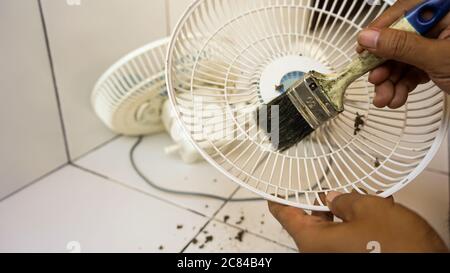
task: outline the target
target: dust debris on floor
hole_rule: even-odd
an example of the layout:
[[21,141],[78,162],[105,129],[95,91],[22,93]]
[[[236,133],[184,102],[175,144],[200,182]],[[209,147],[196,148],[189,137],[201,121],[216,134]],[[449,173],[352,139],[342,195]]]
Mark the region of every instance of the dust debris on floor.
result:
[[218,182],[218,179],[214,178],[216,179],[213,179],[213,182],[216,183]]
[[245,217],[243,216],[241,216],[239,222],[238,220],[235,224],[237,225],[241,225],[245,219]]
[[211,235],[210,235],[206,237],[205,244],[210,242],[213,241],[214,237]]
[[236,240],[240,242],[241,242],[243,241],[243,237],[245,233],[245,232],[246,231],[243,230],[239,231],[237,235],[235,237]]
[[183,225],[177,225],[177,227],[176,227],[178,230],[183,228]]
[[[214,240],[214,236],[210,235],[209,235],[205,237],[205,241],[199,246],[199,249],[203,249],[206,245]],[[199,242],[197,241],[199,240],[195,239],[191,242],[195,245]],[[204,231],[203,233],[207,234],[209,232],[205,231],[207,232]]]
[[364,115],[360,115],[357,111],[354,124],[354,133],[355,137],[361,130],[361,127],[365,126]]
[[160,245],[158,249],[160,250],[164,250],[164,246],[162,245]]
[[230,218],[230,216],[229,215],[225,215],[223,219],[224,223],[228,223],[227,222]]

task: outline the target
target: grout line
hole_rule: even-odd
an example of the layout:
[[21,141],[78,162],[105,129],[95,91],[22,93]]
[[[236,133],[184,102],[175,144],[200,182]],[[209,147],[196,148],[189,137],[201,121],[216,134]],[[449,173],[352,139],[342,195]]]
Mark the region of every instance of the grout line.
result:
[[179,204],[163,198],[135,187],[130,186],[123,182],[116,180],[105,175],[78,165],[75,163],[70,163],[70,165],[80,170],[88,173],[102,178],[108,181],[120,186],[128,189],[134,191],[138,192],[147,196],[158,200],[163,202],[174,206],[181,209],[186,210],[190,212],[206,218],[210,217],[200,212],[194,210],[190,208],[185,207]]
[[209,224],[210,223],[214,220],[216,216],[227,203],[228,205],[228,201],[237,193],[240,188],[241,187],[237,187],[230,195],[228,198],[228,200],[224,202],[223,203],[208,220],[199,230],[188,243],[184,246],[180,252],[180,253],[184,253],[188,247],[192,244],[193,240],[198,237]]
[[52,56],[47,27],[42,6],[41,0],[37,0],[38,5],[43,29],[46,46],[52,77],[58,112],[60,120],[60,124],[62,132],[67,160],[69,162],[71,162],[70,150],[69,147],[66,128],[63,116],[61,101],[57,84],[54,64]]
[[122,135],[115,135],[110,139],[94,147],[90,150],[75,158],[71,160],[71,163],[75,162],[82,159],[92,153],[100,149],[114,141],[122,137]]
[[299,251],[293,247],[276,241],[258,233],[254,231],[252,231],[246,228],[242,228],[242,226],[239,226],[225,222],[219,219],[214,219],[218,222],[227,225],[227,226],[241,230],[243,230],[247,233],[251,234],[267,241],[269,241],[278,245],[284,247],[297,251]]
[[62,165],[43,175],[27,184],[9,194],[0,199],[0,202],[2,202],[11,197],[14,195],[15,195],[29,187],[35,184],[53,174],[67,166],[69,165],[66,163]]
[[[235,228],[239,229],[256,236],[264,239],[271,242],[281,246],[286,247],[293,250],[298,251],[298,250],[293,248],[290,246],[280,243],[255,232],[251,231],[247,230],[249,229],[244,229],[240,226],[235,225],[228,223],[230,222],[225,222],[222,220],[218,218],[214,220],[229,226]],[[237,191],[235,191],[229,199],[234,198],[237,192]],[[238,190],[242,188],[240,187],[239,187]],[[217,214],[213,217],[217,216],[218,212]],[[263,201],[265,200],[260,200]],[[228,204],[228,201],[227,202]]]

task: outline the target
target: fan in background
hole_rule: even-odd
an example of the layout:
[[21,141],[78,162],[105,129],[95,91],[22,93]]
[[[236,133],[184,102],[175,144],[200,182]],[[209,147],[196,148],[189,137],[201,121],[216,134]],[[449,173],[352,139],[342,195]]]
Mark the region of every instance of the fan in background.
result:
[[[194,163],[202,158],[183,133],[177,122],[174,122],[174,114],[168,101],[165,76],[165,57],[169,40],[166,38],[149,44],[130,53],[112,66],[102,75],[96,84],[92,93],[92,104],[96,113],[106,126],[116,133],[128,136],[140,136],[164,132],[168,132],[174,141],[174,145],[166,148],[167,153],[178,153],[186,163]],[[185,56],[179,61],[188,62],[189,58]]]
[[[448,98],[432,83],[420,87],[411,94],[406,105],[398,110],[380,109],[373,106],[374,89],[363,76],[348,89],[345,100],[345,112],[315,132],[308,138],[291,149],[281,152],[270,149],[270,141],[251,116],[252,111],[282,93],[297,79],[310,70],[316,70],[324,73],[337,71],[346,65],[355,55],[356,34],[390,6],[394,1],[380,1],[380,5],[370,5],[366,1],[300,0],[277,0],[255,1],[229,0],[197,0],[187,11],[176,27],[169,46],[167,61],[167,81],[169,97],[181,125],[200,153],[215,167],[236,182],[266,199],[310,210],[329,210],[320,200],[319,194],[334,191],[376,194],[383,197],[390,196],[413,180],[431,161],[442,141],[448,126]],[[192,56],[192,62],[179,62],[183,56]]]

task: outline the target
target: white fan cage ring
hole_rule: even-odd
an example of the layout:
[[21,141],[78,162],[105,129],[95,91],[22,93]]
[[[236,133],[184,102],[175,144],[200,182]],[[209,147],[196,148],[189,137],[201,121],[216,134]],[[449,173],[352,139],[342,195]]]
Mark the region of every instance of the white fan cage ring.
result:
[[106,126],[116,133],[131,136],[146,135],[163,131],[164,127],[161,118],[161,112],[163,104],[167,99],[167,92],[165,74],[165,60],[169,38],[165,38],[148,44],[128,54],[113,65],[99,78],[93,90],[91,97],[91,102],[96,113]]
[[[380,5],[369,5],[374,1],[285,0],[244,1],[240,0],[197,0],[188,9],[175,28],[168,50],[166,70],[169,97],[184,130],[206,160],[238,184],[269,200],[309,210],[328,211],[327,206],[320,200],[319,195],[331,191],[367,193],[387,197],[404,187],[420,174],[430,162],[443,141],[448,126],[449,116],[447,96],[432,83],[421,86],[411,93],[405,106],[399,109],[379,109],[373,106],[374,89],[365,76],[351,85],[346,95],[344,112],[294,147],[284,152],[268,149],[270,141],[253,119],[245,116],[278,94],[276,87],[285,79],[315,69],[325,72],[341,70],[355,55],[356,34],[390,6],[395,1],[378,1]],[[365,123],[360,132],[354,132],[356,115],[362,115]],[[185,56],[194,56],[191,62],[180,61]]]

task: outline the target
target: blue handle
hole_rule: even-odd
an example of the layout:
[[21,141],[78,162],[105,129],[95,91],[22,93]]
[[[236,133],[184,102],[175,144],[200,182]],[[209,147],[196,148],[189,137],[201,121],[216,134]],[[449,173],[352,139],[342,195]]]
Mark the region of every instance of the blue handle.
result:
[[[423,35],[430,31],[433,27],[437,25],[450,11],[450,0],[428,0],[426,1],[407,13],[405,17],[410,23],[419,33]],[[424,14],[428,12],[432,14],[432,18],[424,18]]]

